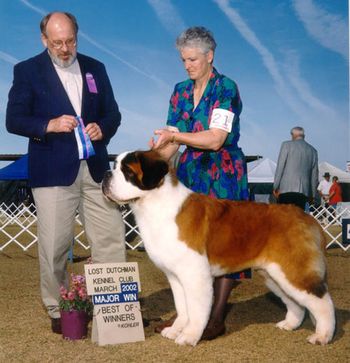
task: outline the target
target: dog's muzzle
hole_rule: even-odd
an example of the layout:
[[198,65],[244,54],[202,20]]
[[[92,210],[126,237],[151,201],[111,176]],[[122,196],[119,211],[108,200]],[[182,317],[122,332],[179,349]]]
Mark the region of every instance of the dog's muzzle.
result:
[[111,170],[109,170],[105,172],[102,182],[102,191],[104,195],[108,197],[110,189],[110,186],[112,178],[113,175]]
[[128,204],[136,201],[140,198],[134,198],[126,200],[121,200],[117,199],[113,193],[111,193],[111,184],[113,176],[113,174],[111,170],[109,170],[105,172],[104,177],[102,181],[102,191],[106,198],[120,205]]

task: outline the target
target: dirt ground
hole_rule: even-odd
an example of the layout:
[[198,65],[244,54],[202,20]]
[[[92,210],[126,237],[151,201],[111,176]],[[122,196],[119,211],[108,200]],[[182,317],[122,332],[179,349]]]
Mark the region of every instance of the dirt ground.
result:
[[[144,251],[128,251],[128,260],[138,262],[142,284],[141,303],[144,318],[149,319],[151,323],[145,330],[146,341],[142,342],[100,347],[91,342],[90,338],[78,341],[66,341],[59,335],[51,333],[49,320],[41,304],[39,289],[39,276],[37,252],[34,245],[28,252],[24,252],[17,246],[11,245],[0,256],[0,362],[186,362],[346,362],[350,361],[350,254],[338,248],[327,250],[330,292],[336,306],[337,330],[333,342],[326,346],[314,346],[307,343],[306,338],[312,333],[313,327],[308,316],[297,331],[289,332],[279,330],[273,325],[284,318],[285,309],[278,299],[271,295],[265,287],[261,278],[257,273],[253,273],[253,278],[240,283],[230,296],[229,312],[226,320],[227,334],[211,342],[200,342],[196,347],[180,346],[154,333],[154,328],[159,317],[166,318],[171,316],[174,312],[172,296],[166,278],[152,263]],[[83,273],[83,262],[68,264],[71,271]],[[88,252],[76,248],[74,253],[82,257],[86,256]]]

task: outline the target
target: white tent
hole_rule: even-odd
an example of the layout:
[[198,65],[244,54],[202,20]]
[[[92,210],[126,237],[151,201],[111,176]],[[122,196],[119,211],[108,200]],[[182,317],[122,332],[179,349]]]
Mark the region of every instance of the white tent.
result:
[[[263,158],[247,163],[248,173],[248,183],[273,183],[276,167],[276,163],[270,159],[266,158]],[[321,181],[325,172],[330,172],[331,177],[338,176],[340,183],[350,183],[350,173],[344,171],[327,162],[320,162],[319,165],[319,180]]]
[[319,181],[323,180],[323,176],[325,172],[329,172],[331,176],[331,178],[336,175],[339,179],[339,183],[350,183],[350,173],[344,171],[326,162],[322,162],[320,163],[319,164]]
[[247,163],[248,175],[248,183],[274,183],[274,177],[277,164],[273,161],[267,158],[263,158]]
[[[259,195],[263,195],[266,200],[267,196],[272,193],[272,187],[277,164],[273,161],[267,158],[263,158],[247,163],[248,175],[248,182],[250,187],[251,193],[255,195],[257,200],[259,200]],[[350,174],[326,162],[321,162],[319,165],[319,181],[323,180],[323,176],[325,172],[329,172],[331,176],[338,176],[340,184],[342,182],[343,201],[350,201]]]

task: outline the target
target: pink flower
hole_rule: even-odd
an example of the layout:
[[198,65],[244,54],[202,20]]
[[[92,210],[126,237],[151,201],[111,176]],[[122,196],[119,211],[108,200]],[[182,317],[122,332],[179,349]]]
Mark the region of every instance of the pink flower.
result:
[[170,101],[173,107],[173,111],[175,112],[178,104],[179,98],[179,94],[177,91],[174,96],[173,94],[172,98],[171,96],[171,101]]
[[201,151],[194,151],[193,154],[193,158],[196,159],[202,155],[204,153]]
[[60,289],[60,295],[63,299],[67,299],[67,293],[68,293],[67,289],[63,286],[61,286]]
[[185,90],[182,95],[184,98],[188,99],[189,97],[189,95],[186,90]]
[[216,179],[216,181],[219,177],[219,175],[218,170],[219,170],[216,165],[217,164],[212,164],[212,166],[210,170],[207,172],[211,175],[212,179]]
[[218,108],[219,108],[220,104],[220,101],[218,100],[216,100],[213,106],[213,109]]
[[201,122],[200,121],[196,121],[193,128],[193,132],[197,132],[205,130],[204,129],[204,128]]
[[86,300],[87,296],[87,293],[85,289],[83,288],[82,288],[78,291],[78,295],[82,300]]
[[76,289],[83,285],[85,285],[85,277],[81,275],[76,275],[72,273],[71,275],[71,279],[73,288],[77,288]]
[[67,295],[68,299],[68,300],[73,301],[75,298],[75,293],[73,291],[69,291]]
[[232,163],[231,158],[227,150],[223,150],[222,153],[222,167],[225,173],[231,172],[229,173],[233,174],[234,173],[234,169]]
[[182,163],[186,161],[188,157],[188,153],[186,152],[185,152],[181,155],[180,160],[181,164]]
[[240,180],[241,180],[241,179],[243,175],[244,171],[243,167],[242,162],[241,160],[236,160],[235,163],[235,167],[237,171],[237,179]]
[[182,118],[185,120],[189,119],[189,115],[188,112],[185,111],[183,114]]
[[84,311],[91,315],[93,309],[93,305],[91,299],[88,295],[86,285],[86,280],[84,275],[77,275],[72,272],[70,282],[70,288],[69,292],[63,285],[60,289],[61,298],[59,304],[61,310],[66,311],[70,311],[74,310],[79,311]]

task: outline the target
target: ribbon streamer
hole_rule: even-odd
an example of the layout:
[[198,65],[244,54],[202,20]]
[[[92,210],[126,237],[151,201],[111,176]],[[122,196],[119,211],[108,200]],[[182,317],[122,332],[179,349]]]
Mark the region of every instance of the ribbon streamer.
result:
[[86,131],[84,123],[81,117],[77,115],[76,119],[78,122],[78,126],[74,129],[78,147],[79,158],[80,160],[85,159],[87,159],[92,156],[95,155],[95,152],[89,136],[87,132]]

